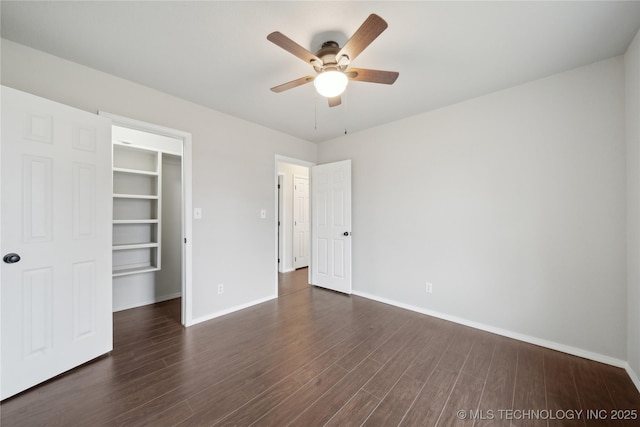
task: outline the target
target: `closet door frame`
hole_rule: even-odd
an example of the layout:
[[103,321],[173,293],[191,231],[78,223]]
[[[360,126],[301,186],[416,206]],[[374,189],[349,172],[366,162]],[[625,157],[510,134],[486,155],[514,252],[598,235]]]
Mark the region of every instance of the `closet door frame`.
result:
[[183,144],[182,163],[183,177],[182,175],[183,197],[182,215],[183,219],[182,235],[183,239],[182,262],[182,306],[181,310],[182,324],[187,327],[193,325],[192,298],[192,279],[193,275],[192,266],[192,213],[192,137],[190,133],[153,124],[117,115],[103,111],[99,111],[99,115],[112,119],[112,125],[153,133],[174,138],[181,139]]

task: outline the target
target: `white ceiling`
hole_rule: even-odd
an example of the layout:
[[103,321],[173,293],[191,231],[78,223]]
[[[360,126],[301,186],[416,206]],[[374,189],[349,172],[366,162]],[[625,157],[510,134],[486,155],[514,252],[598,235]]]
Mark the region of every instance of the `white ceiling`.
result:
[[[306,2],[139,1],[17,2],[1,1],[2,37],[310,141],[318,142],[357,131],[444,106],[624,53],[640,25],[640,2],[598,2],[366,2]],[[329,109],[325,99],[315,95],[312,83],[280,94],[272,93],[268,88],[312,73],[311,66],[266,40],[268,33],[278,30],[314,53],[325,40],[335,40],[342,46],[370,13],[379,14],[390,26],[351,64],[356,67],[397,71],[401,74],[393,86],[351,81],[340,107]]]

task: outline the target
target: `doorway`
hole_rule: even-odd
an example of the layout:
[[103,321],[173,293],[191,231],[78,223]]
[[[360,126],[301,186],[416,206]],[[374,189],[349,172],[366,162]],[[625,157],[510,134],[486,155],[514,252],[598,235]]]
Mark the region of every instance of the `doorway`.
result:
[[[286,174],[285,168],[303,166],[306,170],[310,192],[308,211],[310,219],[309,260],[307,269],[308,284],[340,292],[349,295],[352,291],[351,228],[352,224],[351,211],[351,160],[345,160],[318,165],[308,162],[276,155],[274,180],[276,188],[281,175]],[[286,238],[282,245],[280,231],[288,228],[282,225],[282,217],[286,217],[287,212],[286,205],[280,203],[283,196],[280,191],[276,191],[275,204],[281,226],[275,223],[276,242],[275,255],[275,295],[279,295],[279,275],[296,270],[292,262],[289,268],[286,261],[293,259],[291,253],[287,256]]]
[[[284,274],[296,271],[296,276],[307,275],[310,259],[310,229],[309,224],[310,203],[309,192],[310,168],[314,164],[304,161],[280,156],[276,156],[276,170],[275,177],[277,189],[275,202],[277,215],[276,234],[276,285],[280,282]],[[280,289],[275,290],[280,295]]]
[[191,324],[191,186],[191,134],[106,113],[99,113],[112,119],[114,196],[113,203],[113,257],[114,263],[113,286],[113,312],[177,298],[181,298],[181,322],[185,327]]

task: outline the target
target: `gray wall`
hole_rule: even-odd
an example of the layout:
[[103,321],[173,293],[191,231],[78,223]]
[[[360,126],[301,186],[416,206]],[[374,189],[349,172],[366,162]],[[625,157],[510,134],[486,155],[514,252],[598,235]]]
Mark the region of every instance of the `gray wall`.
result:
[[[626,361],[626,272],[624,89],[624,68],[621,56],[609,60],[320,144],[318,150],[318,163],[350,158],[353,162],[353,291],[474,323]],[[425,293],[425,281],[433,282],[433,294]]]
[[639,120],[640,114],[640,35],[636,35],[625,56],[626,98],[627,184],[627,247],[628,313],[628,362],[636,374],[640,373],[640,124]]
[[163,154],[162,175],[162,255],[161,270],[154,273],[155,275],[154,294],[161,299],[181,295],[182,291],[181,285],[182,281],[182,166],[181,157],[167,154]]

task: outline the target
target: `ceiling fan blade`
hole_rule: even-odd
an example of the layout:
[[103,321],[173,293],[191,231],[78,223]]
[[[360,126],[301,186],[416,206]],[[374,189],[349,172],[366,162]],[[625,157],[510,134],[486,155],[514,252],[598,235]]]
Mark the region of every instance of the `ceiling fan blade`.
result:
[[309,64],[314,64],[314,62],[318,62],[321,66],[323,62],[317,56],[295,42],[280,32],[276,31],[268,35],[267,39],[273,43],[296,56],[304,61]]
[[399,76],[398,72],[387,71],[367,69],[355,68],[350,68],[345,71],[345,75],[351,80],[368,82],[386,84],[390,85],[394,83]]
[[389,25],[382,18],[375,14],[371,14],[358,29],[342,48],[336,56],[336,60],[340,61],[341,57],[345,55],[348,57],[349,61],[353,61],[362,51],[386,29]]
[[332,97],[328,98],[328,101],[329,107],[335,107],[341,105],[341,96],[335,96],[337,97]]
[[315,76],[310,75],[308,76],[302,77],[292,81],[276,86],[271,88],[271,91],[278,93],[300,86],[310,82],[314,80]]

